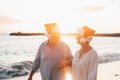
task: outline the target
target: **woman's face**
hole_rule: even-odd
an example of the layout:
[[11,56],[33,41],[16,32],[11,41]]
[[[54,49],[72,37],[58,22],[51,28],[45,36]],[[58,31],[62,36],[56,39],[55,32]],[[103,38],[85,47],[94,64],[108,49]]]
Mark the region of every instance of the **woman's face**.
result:
[[81,38],[79,34],[76,34],[77,43],[80,44],[80,40]]

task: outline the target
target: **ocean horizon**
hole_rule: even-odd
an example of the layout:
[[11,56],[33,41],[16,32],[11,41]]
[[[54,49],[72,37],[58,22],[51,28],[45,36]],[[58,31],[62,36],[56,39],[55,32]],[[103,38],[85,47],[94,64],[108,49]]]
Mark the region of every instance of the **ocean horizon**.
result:
[[[7,64],[7,63],[11,63],[17,61],[15,62],[19,61],[17,62],[24,60],[33,60],[33,55],[34,57],[36,53],[38,48],[42,42],[46,41],[47,39],[47,37],[45,36],[10,36],[9,33],[0,33],[0,56],[4,56],[4,57],[0,59],[0,63]],[[105,55],[108,54],[120,54],[120,37],[94,37],[91,43],[90,43],[92,47],[96,50],[99,56]],[[74,56],[75,51],[79,49],[80,47],[81,46],[77,44],[75,36],[61,36],[61,41],[63,41],[67,43],[71,49],[71,50]],[[6,61],[6,58],[7,60],[9,56],[13,57],[11,61],[11,62]],[[17,58],[17,60],[13,60],[15,59]]]

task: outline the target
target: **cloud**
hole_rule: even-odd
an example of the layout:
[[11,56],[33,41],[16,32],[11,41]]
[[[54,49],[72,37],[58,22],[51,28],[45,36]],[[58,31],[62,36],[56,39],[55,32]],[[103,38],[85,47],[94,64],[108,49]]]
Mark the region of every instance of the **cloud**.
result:
[[102,10],[104,10],[105,7],[103,6],[98,6],[100,5],[96,6],[85,6],[80,8],[84,11],[94,12]]
[[7,16],[0,16],[0,25],[8,25],[13,24],[22,23],[24,21],[20,20]]

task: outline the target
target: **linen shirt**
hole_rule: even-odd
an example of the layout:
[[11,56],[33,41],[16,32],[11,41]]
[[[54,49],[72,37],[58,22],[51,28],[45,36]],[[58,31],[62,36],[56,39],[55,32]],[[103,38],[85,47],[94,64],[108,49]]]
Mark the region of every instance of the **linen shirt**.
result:
[[35,71],[40,67],[41,76],[42,80],[65,80],[65,73],[64,69],[63,69],[59,67],[60,63],[60,60],[68,60],[73,58],[71,51],[67,44],[61,41],[56,45],[52,47],[50,47],[47,45],[47,41],[46,41],[42,43],[39,48],[35,59],[33,63],[32,69],[34,70],[32,71]]
[[76,52],[72,62],[73,79],[76,80],[97,80],[97,75],[98,61],[98,56],[95,50],[93,49],[89,50],[87,53],[83,54],[80,58],[79,55],[79,51]]

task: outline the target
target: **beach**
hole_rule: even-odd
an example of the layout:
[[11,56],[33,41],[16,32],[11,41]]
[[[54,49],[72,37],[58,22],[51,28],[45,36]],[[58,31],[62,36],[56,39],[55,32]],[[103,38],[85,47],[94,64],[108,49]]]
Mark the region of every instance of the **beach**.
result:
[[116,62],[107,63],[103,64],[100,64],[98,68],[98,80],[120,80],[120,61],[116,61]]
[[[97,77],[98,79],[96,80],[120,80],[120,61],[115,61],[117,62],[113,62],[107,63],[99,64],[98,69],[98,73]],[[17,77],[10,79],[7,80],[27,80],[28,76],[27,74],[27,76]],[[33,75],[33,80],[41,80],[40,74],[38,71],[37,73],[35,73],[34,77]]]
[[[79,58],[80,62],[77,61],[77,59],[74,61],[79,63],[77,64],[75,64],[75,74],[81,71],[80,76],[82,76],[82,72],[84,73],[88,71],[87,77],[90,72],[90,78],[95,70],[95,69],[91,73],[91,66],[87,66],[87,68],[85,68],[87,64],[92,65],[91,62],[98,61],[97,80],[120,80],[120,0],[58,0],[4,0],[0,0],[0,80],[28,80],[28,78],[32,69],[33,64],[39,56],[39,63],[40,61],[39,69],[35,73],[32,80],[42,80],[41,76],[40,71],[44,74],[48,76],[54,75],[54,72],[58,69],[60,69],[55,67],[57,66],[63,67],[67,65],[67,64],[62,65],[57,61],[69,55],[59,54],[60,52],[65,53],[71,53],[74,57],[76,54],[74,53],[80,53]],[[89,51],[91,48],[97,53],[98,59],[93,61],[94,55],[89,59],[88,56]],[[60,44],[60,46],[52,44],[50,43],[58,40],[56,39],[59,38],[61,42],[65,43],[65,45]],[[84,63],[83,61],[88,62],[83,67],[80,63]],[[82,42],[86,42],[87,46],[82,45]],[[48,44],[43,45],[46,41]],[[83,60],[81,56],[83,52]],[[81,68],[80,71],[76,68]],[[85,60],[86,57],[89,61]],[[38,56],[37,53],[41,54]],[[52,78],[50,77],[44,77],[47,78]],[[86,56],[84,53],[88,54]],[[40,67],[41,65],[44,69]],[[70,80],[69,78],[65,80]],[[62,48],[58,49],[62,46]],[[58,55],[64,56],[62,57]]]
[[[98,78],[98,80],[119,80],[120,78],[120,55],[116,55],[115,54],[111,55],[99,56],[98,72],[97,76]],[[18,62],[11,64],[4,66],[6,65],[0,65],[0,80],[2,79],[3,80],[27,80],[28,77],[30,73],[31,69],[32,62],[30,61],[21,61],[23,62]],[[33,78],[33,80],[40,80],[41,78],[39,70],[35,73],[35,74]]]
[[[27,80],[28,76],[30,72],[32,63],[36,55],[38,49],[41,43],[45,41],[47,39],[46,36],[10,36],[7,34],[2,34],[0,37],[0,73],[0,80]],[[120,64],[120,37],[94,37],[93,42],[92,40],[91,44],[97,52],[99,57],[98,78],[98,80],[120,80],[120,68],[119,70]],[[63,36],[62,35],[61,40],[67,43],[70,47],[73,54],[74,56],[75,51],[79,49],[80,47],[76,42],[76,40],[74,36]],[[38,71],[33,78],[33,80],[39,80],[40,76],[40,74]]]
[[[97,76],[98,78],[98,80],[119,80],[120,78],[120,55],[114,54],[110,55],[99,56],[98,72]],[[17,62],[7,65],[0,65],[0,80],[27,80],[28,77],[30,73],[31,69],[32,62],[30,61],[23,61],[21,62]],[[41,80],[41,78],[39,70],[35,73],[35,74],[33,78],[33,80]]]

